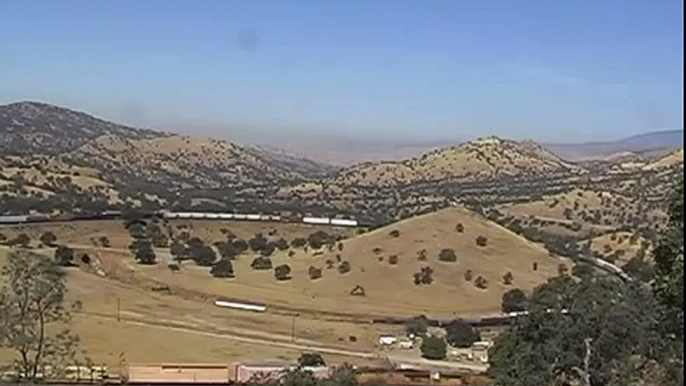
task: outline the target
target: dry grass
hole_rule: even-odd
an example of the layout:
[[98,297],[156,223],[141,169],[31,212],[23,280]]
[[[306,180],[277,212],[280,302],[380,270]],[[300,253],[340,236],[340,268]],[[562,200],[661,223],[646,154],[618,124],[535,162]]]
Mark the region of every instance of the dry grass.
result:
[[[241,256],[234,263],[237,278],[229,280],[212,279],[206,269],[185,263],[182,273],[176,274],[161,265],[150,267],[134,266],[136,273],[166,283],[198,292],[261,302],[279,307],[337,313],[408,316],[423,314],[445,317],[498,312],[502,294],[510,288],[502,284],[502,276],[509,271],[513,273],[515,286],[528,290],[556,273],[560,259],[550,257],[544,249],[492,223],[459,209],[451,209],[407,220],[371,233],[354,237],[343,242],[342,260],[349,261],[353,270],[342,276],[336,269],[326,270],[326,260],[336,260],[336,252],[323,251],[320,255],[300,250],[291,258],[284,252],[276,253],[272,258],[274,266],[286,263],[292,268],[292,281],[276,282],[272,271],[256,271],[250,268],[251,256]],[[412,275],[424,266],[431,266],[435,271],[433,284],[426,286],[415,286]],[[481,275],[489,281],[491,287],[486,291],[475,288],[473,284],[464,280],[463,275],[467,269],[472,270],[475,278]],[[439,263],[437,256],[442,248],[454,248],[458,257],[458,263]],[[310,280],[307,273],[309,266],[323,268],[323,278],[315,281]],[[350,296],[349,291],[357,285],[363,286],[367,292],[365,297]],[[489,238],[488,247],[476,247],[475,240],[480,234]],[[428,261],[417,261],[417,255],[422,248],[426,250]],[[464,234],[458,234],[454,228],[459,221],[465,225]],[[401,237],[395,238],[388,235],[391,229],[398,229]],[[392,254],[397,256],[399,264],[391,265],[388,259]],[[532,272],[533,262],[538,262],[538,272]],[[380,247],[383,251],[377,255],[372,251]]]
[[[236,341],[227,335],[234,335],[289,343],[294,319],[289,316],[270,314],[258,314],[220,309],[207,302],[185,300],[176,296],[159,294],[118,281],[102,278],[78,268],[69,268],[67,278],[69,301],[78,300],[83,303],[82,311],[74,315],[70,328],[81,337],[81,346],[95,363],[103,363],[112,368],[118,368],[121,353],[128,363],[183,362],[211,362],[228,363],[240,361],[295,360],[301,351],[267,344]],[[295,319],[295,335],[297,343],[323,345],[357,351],[372,351],[379,334],[387,332],[397,332],[397,328],[388,328],[299,317]],[[335,355],[323,355],[328,360],[337,364],[346,361],[361,364],[360,359]],[[0,350],[0,363],[12,358],[12,353]],[[9,249],[0,247],[0,267]],[[347,341],[351,334],[359,338],[355,344]],[[122,321],[117,321],[117,302],[121,306],[119,315]]]
[[538,145],[527,142],[519,143],[492,137],[426,153],[420,157],[400,162],[382,162],[355,166],[343,171],[336,182],[378,186],[399,183],[410,183],[422,180],[432,180],[450,178],[460,178],[478,179],[529,174],[540,174],[566,172],[577,173],[583,171],[578,167],[567,163]]
[[[615,233],[610,233],[599,236],[592,239],[591,250],[604,255],[612,255],[613,251],[621,250],[625,250],[625,255],[618,258],[616,262],[617,265],[621,266],[636,256],[643,244],[649,241],[642,237],[637,237],[634,243],[629,242],[633,234],[629,232],[617,232]],[[646,259],[650,259],[652,255],[652,247],[649,246],[645,253]],[[580,245],[588,242],[588,240],[580,241]],[[608,245],[611,249],[608,254],[606,247]]]

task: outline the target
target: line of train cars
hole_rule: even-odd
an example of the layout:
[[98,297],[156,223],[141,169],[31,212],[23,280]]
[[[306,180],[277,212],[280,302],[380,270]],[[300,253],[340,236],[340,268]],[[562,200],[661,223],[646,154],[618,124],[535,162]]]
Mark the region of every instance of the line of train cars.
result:
[[160,214],[164,219],[194,219],[217,220],[254,221],[279,222],[296,222],[314,225],[326,225],[346,227],[356,227],[359,225],[357,220],[336,218],[303,216],[295,215],[282,216],[278,215],[252,214],[226,213],[202,212],[175,212],[164,211]]
[[[250,214],[205,212],[183,212],[161,211],[152,213],[146,213],[144,217],[160,217],[166,219],[187,219],[210,220],[255,221],[301,223],[315,225],[325,225],[343,227],[359,227],[358,220],[335,218],[302,216],[295,214],[283,215]],[[15,224],[45,222],[56,222],[73,221],[118,219],[123,217],[121,211],[104,211],[99,213],[83,214],[72,214],[50,215],[40,214],[18,215],[0,215],[0,224]]]

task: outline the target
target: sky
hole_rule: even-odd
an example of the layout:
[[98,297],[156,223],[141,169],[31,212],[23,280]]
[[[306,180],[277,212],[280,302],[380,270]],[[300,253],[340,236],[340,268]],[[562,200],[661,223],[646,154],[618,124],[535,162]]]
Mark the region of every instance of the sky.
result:
[[290,137],[339,136],[417,141],[464,139],[489,135],[554,142],[580,142],[618,138],[647,131],[683,128],[683,2],[675,0],[578,0],[574,1],[484,0],[348,0],[344,1],[234,0],[59,0],[0,1],[0,104],[31,99],[73,108],[125,124],[225,138],[240,137],[273,138],[277,143]]

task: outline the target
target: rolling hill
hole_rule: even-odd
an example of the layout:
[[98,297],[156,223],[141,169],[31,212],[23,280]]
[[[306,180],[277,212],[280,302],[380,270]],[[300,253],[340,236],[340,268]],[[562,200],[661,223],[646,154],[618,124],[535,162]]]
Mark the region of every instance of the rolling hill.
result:
[[[75,207],[84,207],[71,198],[80,197],[79,201],[100,201],[100,206],[145,201],[148,195],[164,196],[166,200],[177,199],[177,191],[186,189],[208,191],[223,189],[222,197],[242,194],[260,200],[268,189],[278,189],[279,184],[306,180],[329,173],[331,167],[284,153],[262,148],[246,148],[227,141],[183,136],[128,127],[109,122],[69,109],[36,102],[19,102],[0,107],[0,177],[5,191],[12,191],[13,202],[0,205],[0,212],[5,212],[10,206],[23,208],[27,205],[37,210],[35,202],[18,202],[23,196],[31,200],[38,188]],[[100,190],[92,197],[84,197],[93,187]],[[53,207],[66,206],[55,202]]]
[[342,170],[335,179],[336,183],[354,185],[403,185],[418,182],[427,182],[439,180],[457,180],[470,181],[514,177],[535,176],[566,173],[573,174],[583,173],[583,169],[565,161],[533,142],[517,142],[496,137],[489,137],[455,146],[432,151],[415,158],[397,162],[366,163]]

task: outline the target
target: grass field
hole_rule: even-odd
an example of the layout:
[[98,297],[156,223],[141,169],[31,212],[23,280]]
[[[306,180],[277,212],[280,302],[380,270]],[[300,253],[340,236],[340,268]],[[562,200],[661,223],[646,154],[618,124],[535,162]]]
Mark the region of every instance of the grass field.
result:
[[[78,268],[69,268],[67,278],[69,301],[80,300],[83,304],[82,310],[75,314],[70,328],[81,337],[81,347],[95,363],[103,363],[112,369],[118,368],[122,356],[129,363],[184,362],[209,362],[230,363],[240,361],[273,361],[296,360],[303,350],[283,347],[274,344],[254,343],[245,340],[254,339],[285,344],[290,343],[293,330],[297,344],[331,347],[364,352],[373,352],[378,335],[389,332],[397,333],[399,329],[292,317],[280,315],[250,313],[220,309],[207,302],[185,300],[176,296],[157,294],[147,290],[113,280],[101,278]],[[362,364],[370,360],[343,355],[324,354],[325,359],[334,363],[348,362]],[[13,353],[0,349],[0,363],[13,359]],[[0,246],[0,267],[4,262],[9,249]],[[357,337],[357,343],[348,342],[351,335]]]
[[[241,255],[234,262],[236,279],[215,279],[203,268],[185,261],[180,272],[174,273],[163,262],[153,266],[136,265],[126,247],[131,240],[119,221],[1,227],[0,232],[11,238],[23,232],[35,239],[48,229],[56,234],[60,243],[80,245],[77,252],[86,252],[99,262],[106,273],[104,278],[83,266],[68,269],[68,298],[83,302],[83,310],[73,319],[73,330],[81,335],[83,346],[94,361],[117,368],[122,352],[127,362],[195,361],[228,362],[240,360],[286,360],[295,358],[303,351],[290,346],[293,330],[297,344],[369,353],[376,351],[378,336],[385,333],[401,334],[403,327],[361,323],[359,317],[425,315],[444,318],[474,316],[498,313],[503,292],[515,287],[528,290],[557,273],[557,267],[564,260],[551,256],[542,248],[464,209],[453,208],[413,218],[367,233],[353,236],[354,230],[344,231],[343,251],[317,251],[297,249],[291,258],[285,251],[272,255],[273,265],[288,264],[292,267],[292,280],[277,281],[272,270],[257,271],[250,268],[252,254]],[[327,229],[294,224],[228,223],[206,221],[174,222],[169,223],[176,230],[178,226],[210,242],[221,240],[223,227],[246,239],[257,233],[287,238],[304,237],[316,230]],[[249,313],[216,308],[211,302],[219,296],[268,304],[268,313]],[[413,274],[428,266],[434,270],[433,284],[417,286],[413,281]],[[331,361],[369,363],[368,359],[333,352],[324,356]],[[473,271],[473,277],[483,276],[488,282],[488,289],[479,289],[463,277],[467,270]],[[90,246],[90,240],[106,234],[112,242],[112,249]],[[457,262],[439,262],[438,255],[443,248],[455,249]],[[308,277],[309,266],[323,268],[323,278],[313,281]],[[351,265],[350,273],[338,273],[336,254]],[[364,288],[366,296],[352,296],[349,291],[358,284]],[[513,273],[514,281],[510,287],[503,284],[502,277],[507,271]],[[488,238],[487,246],[477,246],[476,238],[481,235]],[[169,252],[158,249],[158,257],[163,261]],[[426,261],[418,261],[418,254],[425,249]],[[33,249],[37,252],[52,254],[51,249]],[[334,261],[334,268],[328,270],[326,260]],[[464,228],[462,233],[455,231],[459,222]],[[397,264],[390,264],[390,256],[396,256]],[[537,272],[532,269],[534,262],[538,264]]]

